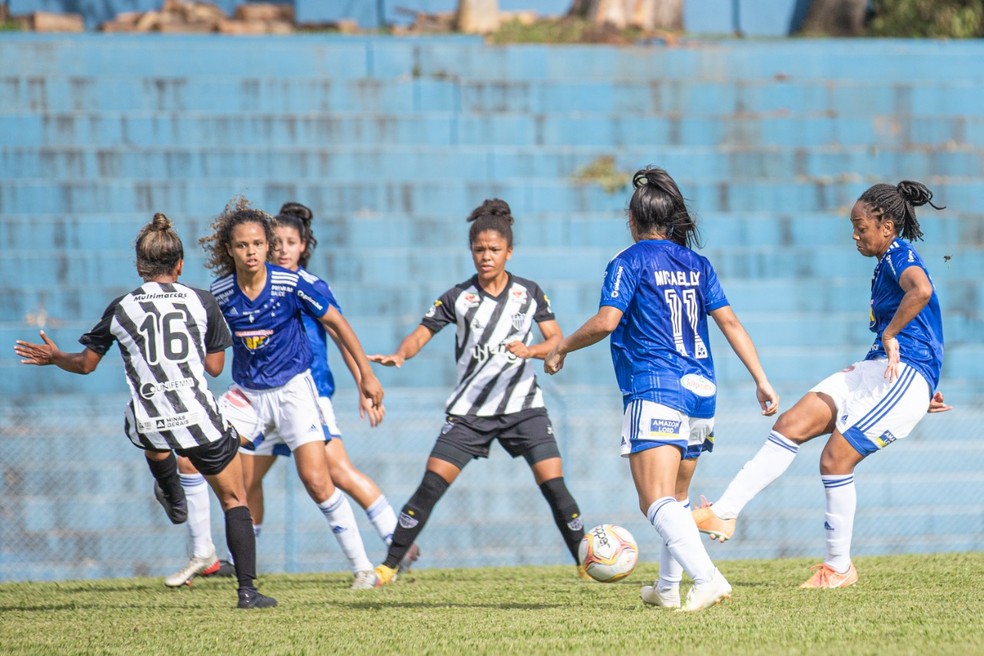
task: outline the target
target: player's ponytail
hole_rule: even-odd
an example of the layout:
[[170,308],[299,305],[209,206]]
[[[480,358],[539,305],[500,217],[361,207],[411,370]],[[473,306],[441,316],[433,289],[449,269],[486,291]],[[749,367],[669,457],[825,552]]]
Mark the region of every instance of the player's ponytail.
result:
[[695,220],[689,211],[681,192],[672,177],[664,169],[648,166],[634,173],[632,181],[634,190],[629,202],[628,212],[640,235],[646,235],[654,232],[679,245],[691,248],[700,247],[700,237]]
[[870,216],[879,221],[892,220],[896,234],[909,241],[922,240],[923,234],[915,213],[915,207],[928,204],[938,211],[946,207],[932,204],[933,192],[920,182],[904,180],[894,186],[887,184],[877,184],[871,187],[860,196],[858,201],[865,204]]
[[469,231],[469,244],[473,244],[481,232],[490,230],[498,232],[506,241],[509,248],[513,246],[513,235],[512,226],[514,222],[510,207],[506,201],[499,199],[487,199],[470,213],[466,220],[472,224]]
[[137,273],[143,278],[148,279],[172,273],[177,265],[184,258],[183,245],[166,214],[156,213],[151,221],[140,230],[135,241],[136,263]]
[[299,257],[299,263],[300,267],[306,267],[317,244],[317,240],[314,235],[312,227],[313,213],[307,206],[297,202],[287,202],[282,205],[278,214],[274,219],[276,225],[291,227],[297,230],[301,240],[306,245]]

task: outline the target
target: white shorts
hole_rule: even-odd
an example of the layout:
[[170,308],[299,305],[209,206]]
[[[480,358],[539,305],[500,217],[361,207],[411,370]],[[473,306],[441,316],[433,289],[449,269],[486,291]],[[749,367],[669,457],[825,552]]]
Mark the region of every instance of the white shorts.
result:
[[832,398],[837,410],[835,427],[861,455],[866,456],[909,434],[927,412],[931,395],[928,383],[917,370],[903,363],[899,364],[899,378],[892,384],[884,377],[887,359],[860,361],[828,377],[815,386],[809,391],[826,394]]
[[[242,437],[254,444],[252,455],[287,455],[301,445],[311,442],[324,442],[326,437],[318,394],[310,373],[305,370],[280,387],[264,390],[254,390],[234,384],[219,400],[220,409],[224,417],[231,422]],[[251,452],[247,448],[243,453]]]
[[714,439],[713,434],[714,418],[692,418],[668,406],[645,400],[633,400],[626,406],[623,416],[621,439],[621,455],[625,457],[632,453],[636,453],[662,445],[673,445],[681,449],[684,459],[695,459],[704,451],[712,451]]

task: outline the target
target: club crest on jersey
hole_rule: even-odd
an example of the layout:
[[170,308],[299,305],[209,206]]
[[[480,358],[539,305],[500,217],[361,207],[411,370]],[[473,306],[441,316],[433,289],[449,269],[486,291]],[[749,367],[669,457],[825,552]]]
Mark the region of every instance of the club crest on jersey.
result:
[[523,313],[517,313],[512,315],[511,320],[512,325],[516,330],[520,330],[524,327],[526,315]]
[[266,347],[266,342],[268,337],[273,334],[273,330],[252,330],[248,331],[236,331],[235,336],[240,339],[243,344],[251,353]]

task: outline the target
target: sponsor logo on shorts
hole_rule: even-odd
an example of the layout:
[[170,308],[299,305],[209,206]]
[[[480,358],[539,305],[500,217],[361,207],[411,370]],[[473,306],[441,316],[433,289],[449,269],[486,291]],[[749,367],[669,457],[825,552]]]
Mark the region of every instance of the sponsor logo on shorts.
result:
[[420,521],[412,517],[406,513],[401,512],[399,518],[399,522],[400,526],[406,529],[411,529],[417,526]]
[[879,447],[879,448],[883,448],[895,441],[897,439],[890,431],[886,430],[879,437],[875,438],[875,441]]
[[146,399],[150,399],[160,392],[171,391],[183,388],[194,386],[195,382],[193,378],[185,378],[178,380],[158,382],[153,383],[149,382],[143,384],[140,389],[141,396]]
[[661,436],[674,437],[679,434],[682,422],[676,420],[654,418],[650,419],[649,436],[650,439]]
[[139,432],[143,433],[164,431],[200,423],[201,413],[197,412],[189,412],[163,417],[153,417],[146,419],[141,419],[137,421],[137,428]]
[[716,392],[716,386],[714,382],[698,374],[687,374],[680,378],[681,386],[698,396],[705,397],[712,397]]

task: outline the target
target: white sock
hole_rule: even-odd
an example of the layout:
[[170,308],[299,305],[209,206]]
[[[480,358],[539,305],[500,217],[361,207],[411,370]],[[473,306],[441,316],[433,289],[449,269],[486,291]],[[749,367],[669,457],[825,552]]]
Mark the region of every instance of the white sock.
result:
[[188,506],[188,515],[187,524],[192,556],[202,558],[211,555],[215,550],[211,535],[209,488],[203,475],[197,474],[179,474],[181,485],[185,492]]
[[844,573],[849,569],[851,562],[850,552],[857,501],[856,489],[853,475],[821,475],[826,495],[825,523],[827,556],[824,562],[839,573]]
[[369,519],[377,531],[381,539],[388,545],[392,542],[392,538],[397,524],[397,519],[394,510],[384,495],[381,494],[365,511]]
[[735,519],[748,502],[766,487],[783,474],[797,455],[800,446],[773,430],[764,444],[751,460],[747,461],[743,467],[729,484],[723,495],[713,503],[712,510],[721,519]]
[[688,511],[672,497],[668,496],[656,500],[648,509],[647,516],[662,538],[667,550],[693,580],[696,585],[704,584],[713,576],[716,569],[703,544],[697,527]]
[[[665,540],[663,540],[660,551],[659,577],[657,583],[658,590],[664,593],[669,591],[678,590],[682,579],[683,568],[680,564],[672,555]],[[686,512],[690,513],[690,501],[689,498],[679,503]]]
[[361,571],[372,570],[373,567],[367,556],[351,505],[346,498],[338,488],[325,502],[317,505],[329,522],[330,527],[347,559],[349,560],[353,573]]

